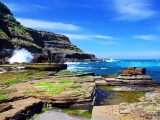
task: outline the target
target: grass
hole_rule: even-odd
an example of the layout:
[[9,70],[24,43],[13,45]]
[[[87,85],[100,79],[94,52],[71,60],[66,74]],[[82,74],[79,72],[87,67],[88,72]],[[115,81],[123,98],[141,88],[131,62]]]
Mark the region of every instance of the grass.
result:
[[14,31],[14,27],[9,26],[9,29],[12,31]]
[[21,25],[17,24],[16,23],[16,27],[19,32],[23,35],[26,36],[26,32],[22,27]]
[[[42,49],[42,48],[34,43],[33,43],[29,41],[24,41],[18,40],[18,37],[16,41],[15,39],[13,42],[18,45],[22,45],[31,46],[36,48],[40,50]],[[26,37],[26,39],[27,39],[27,38]]]
[[53,65],[45,64],[36,64],[32,65],[28,65],[24,68],[27,69],[34,70],[47,71],[55,71],[56,70],[55,67],[60,65],[58,64]]
[[45,95],[49,94],[49,95],[53,94],[57,94],[61,93],[64,89],[64,88],[65,87],[60,84],[54,83],[44,82],[46,81],[39,83],[34,86],[40,87],[46,89],[46,91],[42,92],[29,92],[32,94],[45,94]]
[[77,89],[78,88],[82,88],[82,86],[78,85],[76,86],[72,86],[69,88]]
[[8,16],[10,20],[11,20],[15,22],[16,22],[16,19],[12,16],[14,15],[9,14]]
[[16,89],[8,89],[4,90],[0,90],[0,101],[3,100],[4,100],[8,97],[4,96],[4,95],[17,91]]
[[88,54],[83,52],[78,52],[74,50],[66,49],[60,49],[60,52],[68,53],[72,53],[77,54],[75,53],[80,54]]
[[90,110],[74,109],[67,109],[63,111],[69,114],[75,114],[83,117],[88,118],[90,119],[92,115],[92,111]]
[[74,95],[77,96],[75,97],[82,96],[82,94],[80,93],[78,93]]
[[49,88],[53,87],[54,88],[58,88],[62,87],[62,85],[55,83],[51,83],[43,81],[43,82],[36,84],[35,86],[47,88]]
[[18,91],[15,89],[7,89],[5,90],[0,90],[0,95],[4,95],[7,94]]
[[0,74],[0,84],[3,85],[1,84],[6,85],[10,85],[25,81],[34,80],[35,75],[36,76],[40,76],[44,75],[48,73],[47,71],[41,71],[29,70],[25,70],[23,71],[11,72],[7,72]]
[[146,95],[145,94],[144,92],[117,92],[118,95],[124,98],[127,102],[131,103],[136,102],[138,102],[137,98],[139,98]]
[[46,107],[42,108],[42,112],[45,112],[49,110],[51,110],[55,107],[49,106],[51,107]]
[[67,75],[71,75],[84,74],[86,72],[77,72],[64,70],[59,72],[55,75],[62,76]]
[[5,34],[7,33],[3,32],[0,28],[0,37],[1,39],[5,39],[9,41],[11,39]]
[[0,101],[3,100],[7,99],[6,98],[5,96],[0,95]]
[[60,83],[69,83],[74,82],[74,80],[64,79],[65,80],[60,80]]
[[10,79],[12,80],[8,80],[8,84],[7,82],[6,85],[12,85],[17,83],[19,82],[14,80]]

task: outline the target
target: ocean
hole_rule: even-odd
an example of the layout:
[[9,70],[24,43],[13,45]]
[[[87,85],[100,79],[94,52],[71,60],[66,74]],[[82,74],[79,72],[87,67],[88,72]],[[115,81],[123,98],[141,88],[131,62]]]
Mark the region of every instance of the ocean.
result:
[[66,63],[68,66],[68,70],[80,72],[92,72],[96,74],[97,75],[114,74],[119,74],[120,69],[121,70],[124,70],[128,68],[129,67],[133,67],[142,68],[140,67],[146,68],[147,75],[151,76],[155,81],[160,82],[160,60],[158,59],[148,59],[150,60],[144,59],[118,59],[112,60],[112,59],[110,60],[106,60],[94,62],[66,62]]

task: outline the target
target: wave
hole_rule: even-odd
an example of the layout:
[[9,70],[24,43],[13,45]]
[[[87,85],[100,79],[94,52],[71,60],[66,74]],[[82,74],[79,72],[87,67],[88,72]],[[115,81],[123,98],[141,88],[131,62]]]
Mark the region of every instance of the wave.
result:
[[110,62],[117,62],[119,60],[107,59],[103,59],[103,61]]
[[90,67],[81,67],[73,66],[69,66],[68,65],[67,70],[74,71],[81,71],[92,70],[94,68]]
[[109,69],[107,68],[100,68],[103,69]]
[[63,64],[80,64],[82,62],[66,62]]
[[136,60],[130,59],[115,59],[117,60],[109,59],[105,59],[100,61],[94,62],[67,62],[68,70],[80,72],[82,71],[87,72],[92,72],[98,75],[113,74],[117,73],[118,75],[120,70],[127,69],[129,67],[143,67],[147,68],[147,74],[151,76],[152,77],[157,81],[160,81],[160,77],[159,73],[160,67],[160,60],[155,59],[153,60],[144,60],[134,59]]

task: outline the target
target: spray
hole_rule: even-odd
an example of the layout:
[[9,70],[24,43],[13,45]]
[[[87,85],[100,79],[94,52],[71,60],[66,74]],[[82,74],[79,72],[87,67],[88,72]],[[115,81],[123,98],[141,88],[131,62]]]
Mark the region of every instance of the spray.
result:
[[24,62],[28,63],[32,61],[34,57],[33,56],[28,50],[21,48],[23,49],[18,50],[14,50],[13,55],[9,60],[9,63],[12,64],[15,62],[21,63]]

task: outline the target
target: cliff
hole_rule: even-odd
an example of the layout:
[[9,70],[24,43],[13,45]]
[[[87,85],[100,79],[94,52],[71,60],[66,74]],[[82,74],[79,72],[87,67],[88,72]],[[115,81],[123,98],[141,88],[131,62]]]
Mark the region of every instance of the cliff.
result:
[[16,20],[11,12],[8,8],[7,6],[0,2],[0,25],[1,23],[0,30],[0,58],[9,57],[12,53],[14,49],[19,49],[24,48],[31,52],[35,55],[35,61],[40,62],[44,61],[42,60],[47,60],[46,55],[51,55],[53,61],[71,61],[96,60],[95,56],[93,54],[89,54],[85,53],[80,49],[76,46],[72,44],[67,36],[60,34],[56,34],[52,32],[42,31],[37,30],[29,28],[27,28],[22,25]]

